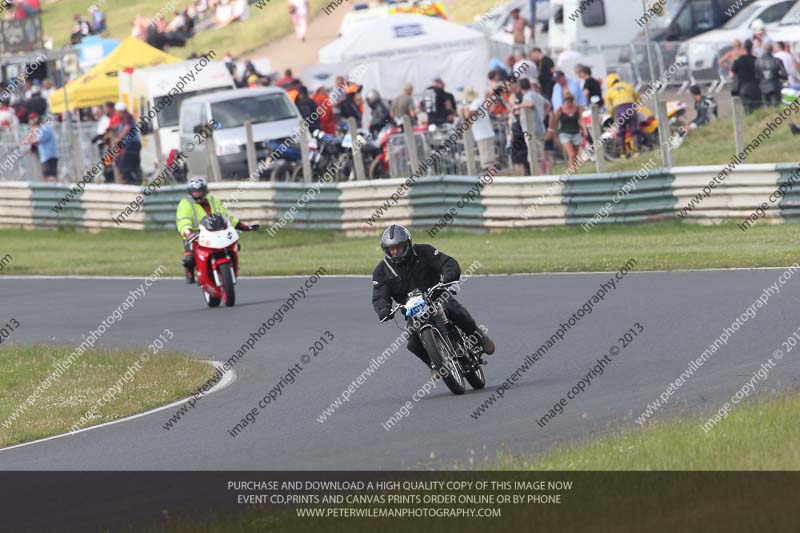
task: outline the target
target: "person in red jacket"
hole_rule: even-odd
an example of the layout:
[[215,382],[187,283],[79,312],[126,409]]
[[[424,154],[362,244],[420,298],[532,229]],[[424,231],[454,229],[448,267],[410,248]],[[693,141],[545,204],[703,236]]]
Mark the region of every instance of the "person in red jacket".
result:
[[336,117],[332,102],[329,94],[322,84],[318,84],[315,88],[314,93],[312,97],[316,104],[320,117],[320,129],[324,132],[332,135],[336,133]]

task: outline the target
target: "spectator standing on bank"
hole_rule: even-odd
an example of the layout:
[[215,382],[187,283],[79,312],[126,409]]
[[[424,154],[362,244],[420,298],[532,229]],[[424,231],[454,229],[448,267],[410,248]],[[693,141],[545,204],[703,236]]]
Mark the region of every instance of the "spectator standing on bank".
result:
[[315,88],[312,98],[316,104],[320,115],[320,129],[324,132],[332,135],[336,133],[337,117],[329,94],[323,85],[318,83]]
[[308,0],[289,0],[289,11],[292,22],[294,26],[297,37],[303,42],[305,41],[308,23]]
[[462,108],[462,114],[465,120],[469,121],[473,120],[471,127],[472,134],[477,144],[480,164],[481,169],[485,171],[495,167],[497,160],[494,131],[488,112],[482,107],[484,101],[479,97],[477,92],[472,87],[466,86],[462,94],[462,100],[464,104]]
[[433,124],[439,126],[445,124],[454,113],[455,109],[444,88],[444,82],[437,76],[428,88],[423,92],[423,96],[420,105],[422,110],[427,114],[429,124]]
[[747,112],[749,113],[756,109],[759,105],[761,100],[761,95],[758,80],[756,76],[756,60],[752,53],[753,43],[749,39],[744,42],[745,53],[736,59],[732,67],[730,76],[735,80],[731,92],[732,96],[740,96]]
[[584,138],[588,135],[585,124],[582,119],[582,114],[583,108],[575,103],[575,98],[573,94],[567,91],[563,96],[563,104],[555,113],[554,122],[558,129],[558,139],[563,148],[568,161],[568,169],[572,172],[576,172],[576,159]]
[[517,51],[514,56],[515,62],[512,69],[512,74],[516,75],[519,78],[526,78],[531,79],[538,78],[538,68],[536,63],[526,58],[526,55],[521,51]]
[[784,82],[788,81],[788,75],[781,60],[772,55],[772,44],[766,44],[761,57],[756,60],[756,75],[759,82],[759,90],[761,91],[762,101],[764,106],[774,106],[779,104],[781,100],[781,91]]
[[576,104],[584,106],[586,103],[579,81],[572,78],[567,78],[563,71],[555,71],[553,78],[555,84],[553,88],[553,93],[551,98],[551,102],[554,110],[560,108],[564,101],[563,94],[569,92],[574,96]]
[[390,114],[391,118],[396,121],[402,121],[403,117],[408,116],[411,118],[412,124],[416,123],[417,118],[413,96],[413,85],[410,83],[405,83],[401,94],[394,98],[391,105]]
[[731,70],[734,62],[737,58],[746,53],[740,39],[734,39],[730,50],[723,55],[719,60],[718,63],[720,67],[724,72],[729,73]]
[[31,145],[33,150],[33,144],[36,143],[35,149],[38,154],[41,165],[42,173],[44,181],[53,182],[57,180],[58,174],[58,164],[59,154],[57,140],[54,132],[50,125],[49,121],[45,121],[43,117],[31,112],[29,119],[33,128],[23,141],[23,144]]
[[290,69],[286,69],[284,72],[284,76],[276,81],[275,84],[277,86],[285,89],[296,81],[293,75],[293,71]]
[[536,47],[531,50],[529,55],[530,59],[538,66],[539,82],[542,92],[544,98],[551,101],[554,84],[554,80],[553,76],[555,65],[552,58],[544,54],[541,48]]
[[510,147],[512,164],[516,175],[521,176],[531,175],[531,171],[528,160],[528,153],[525,135],[522,127],[520,107],[524,95],[521,88],[520,82],[515,80],[510,86],[511,97],[509,101],[511,111],[508,115],[509,127],[509,134],[508,143]]
[[100,110],[100,114],[94,118],[97,120],[96,135],[92,140],[98,147],[100,159],[104,163],[103,172],[105,183],[114,183],[114,175],[113,162],[107,151],[110,144],[110,138],[108,133],[111,126],[111,117],[115,114],[113,102],[106,102]]
[[766,46],[774,44],[772,38],[767,35],[767,33],[764,22],[760,19],[757,19],[752,22],[751,27],[753,34],[753,42],[754,44],[752,52],[757,59],[763,55]]
[[798,76],[798,61],[792,56],[790,48],[786,42],[782,41],[776,43],[776,49],[773,53],[774,56],[782,61],[789,78],[789,83],[793,85],[800,84],[800,76]]
[[38,85],[34,85],[31,90],[31,97],[26,103],[26,107],[29,113],[35,113],[40,116],[44,116],[47,112],[48,106],[48,102],[41,94],[41,89]]
[[299,111],[304,123],[308,125],[308,131],[312,133],[320,129],[320,121],[319,114],[316,112],[317,108],[317,104],[309,95],[308,88],[304,85],[300,85],[297,90],[298,94],[295,100],[295,104]]
[[537,170],[543,174],[550,174],[545,159],[545,146],[546,124],[552,112],[551,104],[541,95],[538,80],[532,80],[522,79],[519,83],[523,95],[522,102],[516,105],[514,109],[523,109],[527,108],[533,111],[534,124],[528,127],[528,131],[533,135],[533,143],[536,150],[536,154]]
[[141,139],[133,117],[127,110],[126,105],[122,102],[116,102],[115,109],[116,113],[119,118],[118,130],[116,136],[123,149],[122,153],[119,157],[119,166],[122,176],[124,182],[131,185],[140,184],[142,175],[140,155],[141,149]]
[[587,106],[588,106],[594,103],[601,105],[603,100],[602,89],[599,81],[592,76],[592,72],[590,67],[583,65],[578,65],[576,68],[576,73],[578,77],[582,82],[582,89]]
[[512,34],[514,51],[520,50],[524,53],[527,45],[525,31],[526,28],[530,28],[531,34],[531,41],[534,41],[535,29],[533,25],[525,18],[521,16],[521,12],[519,8],[516,8],[511,11],[511,26],[510,33]]
[[12,130],[15,130],[19,125],[19,121],[13,108],[9,104],[9,100],[7,97],[3,97],[0,101],[0,132],[7,133]]

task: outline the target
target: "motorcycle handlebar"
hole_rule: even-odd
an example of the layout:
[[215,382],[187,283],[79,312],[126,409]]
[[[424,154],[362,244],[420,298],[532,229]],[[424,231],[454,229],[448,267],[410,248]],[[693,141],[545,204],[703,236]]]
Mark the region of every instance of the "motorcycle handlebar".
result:
[[[450,282],[446,283],[438,283],[426,291],[426,295],[430,298],[435,292],[460,283],[460,280]],[[405,305],[398,304],[391,309],[388,317],[379,321],[382,323],[387,321],[393,319],[396,313],[401,310],[405,311]]]

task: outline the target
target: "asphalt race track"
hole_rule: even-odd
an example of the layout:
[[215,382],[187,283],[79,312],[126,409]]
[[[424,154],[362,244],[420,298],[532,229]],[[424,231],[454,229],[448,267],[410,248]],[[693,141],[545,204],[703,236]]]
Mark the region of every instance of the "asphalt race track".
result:
[[[459,299],[489,330],[499,349],[487,366],[488,388],[455,398],[442,384],[416,404],[411,397],[431,375],[404,347],[379,368],[324,424],[316,419],[401,332],[394,324],[379,324],[370,305],[371,284],[368,277],[324,277],[235,367],[236,379],[225,388],[203,398],[169,432],[162,427],[177,407],[71,436],[0,451],[0,469],[151,470],[318,470],[448,468],[495,459],[497,451],[545,450],[555,442],[587,436],[617,425],[630,425],[653,400],[782,273],[784,269],[631,273],[515,384],[508,393],[477,420],[470,415],[490,393],[613,275],[605,273],[473,277],[465,283]],[[199,289],[174,279],[160,279],[123,319],[103,335],[99,344],[142,348],[168,327],[176,334],[168,347],[189,352],[202,359],[226,360],[306,279],[300,278],[240,279],[236,308],[205,309]],[[3,323],[14,317],[21,323],[13,342],[55,342],[74,346],[116,307],[142,279],[0,279]],[[679,390],[658,418],[688,409],[716,409],[732,396],[799,325],[800,271]],[[543,429],[535,421],[572,388],[636,321],[645,329],[577,399]],[[335,337],[257,417],[234,438],[228,432],[263,398],[326,330]],[[800,360],[794,351],[782,359],[757,391],[798,387]],[[389,432],[381,425],[409,400],[413,409]]]

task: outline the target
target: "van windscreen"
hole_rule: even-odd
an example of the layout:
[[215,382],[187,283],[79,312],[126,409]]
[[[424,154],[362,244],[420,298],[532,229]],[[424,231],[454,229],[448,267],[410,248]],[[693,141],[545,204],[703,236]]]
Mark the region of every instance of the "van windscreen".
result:
[[657,2],[651,3],[650,8],[656,13],[648,22],[653,29],[665,29],[669,27],[675,17],[687,2],[683,1],[672,1],[663,6]]
[[[171,127],[177,127],[179,122],[179,111],[181,103],[185,100],[191,97],[208,93],[218,92],[223,89],[228,89],[228,87],[218,87],[190,92],[185,92],[174,96],[168,95],[156,97],[154,101],[156,107],[158,119],[158,125],[160,128]],[[159,102],[164,102],[159,105]]]
[[243,126],[246,120],[250,120],[253,124],[278,121],[295,118],[297,115],[287,96],[281,93],[252,96],[244,96],[247,92],[243,91],[243,97],[238,99],[225,101],[212,104],[212,118],[221,124],[221,128],[234,128]]

